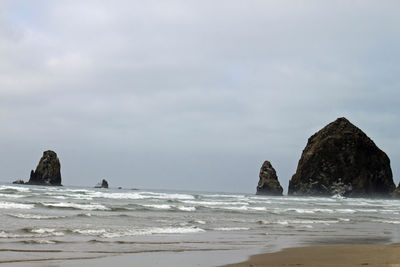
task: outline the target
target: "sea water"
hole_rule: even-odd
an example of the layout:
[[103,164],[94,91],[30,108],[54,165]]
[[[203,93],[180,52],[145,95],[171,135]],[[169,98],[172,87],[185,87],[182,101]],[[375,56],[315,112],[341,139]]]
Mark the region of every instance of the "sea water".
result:
[[[250,253],[275,251],[285,247],[300,246],[314,244],[386,244],[400,242],[400,200],[345,198],[338,196],[328,198],[283,196],[279,197],[257,196],[253,194],[245,194],[144,190],[87,188],[81,187],[52,187],[0,184],[0,262],[12,264],[39,265],[53,263],[57,265],[73,265],[82,261],[110,263],[119,257],[138,258],[137,266],[171,266],[180,265],[173,259],[188,255],[192,266],[209,266],[237,261]],[[165,259],[161,262],[156,259],[164,255]],[[181,262],[182,266],[187,266],[187,262]],[[124,261],[127,267],[132,263]]]

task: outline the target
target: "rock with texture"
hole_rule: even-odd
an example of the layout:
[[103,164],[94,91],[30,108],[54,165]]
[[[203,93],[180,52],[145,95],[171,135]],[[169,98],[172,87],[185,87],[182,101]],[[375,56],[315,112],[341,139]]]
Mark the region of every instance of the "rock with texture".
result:
[[31,171],[30,179],[26,184],[41,185],[46,185],[61,186],[61,175],[60,168],[61,170],[60,162],[57,155],[54,151],[49,150],[44,152],[42,157],[35,171]]
[[339,118],[310,137],[299,161],[297,170],[290,181],[288,195],[300,195],[329,196],[337,194],[352,197],[387,197],[392,193],[395,188],[390,165],[390,161],[387,155],[375,145],[373,141],[362,131],[351,123],[345,118]]
[[283,191],[283,189],[280,184],[275,170],[269,161],[265,161],[262,166],[260,170],[259,178],[259,182],[257,188],[257,194],[260,195],[270,195],[281,196]]
[[23,180],[19,179],[20,180],[16,180],[11,183],[15,184],[25,184],[25,182]]

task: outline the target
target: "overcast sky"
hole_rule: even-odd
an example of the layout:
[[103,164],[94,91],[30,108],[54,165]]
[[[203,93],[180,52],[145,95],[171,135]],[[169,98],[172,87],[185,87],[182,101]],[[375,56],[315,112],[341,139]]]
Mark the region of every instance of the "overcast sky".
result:
[[31,169],[35,168],[44,150],[53,149],[61,160],[63,185],[94,185],[105,177],[111,186],[163,189],[181,189],[254,193],[258,180],[259,170],[264,160],[271,160],[286,193],[289,180],[294,173],[302,151],[311,135],[336,118],[344,116],[366,133],[390,158],[396,186],[400,178],[400,1],[284,1],[219,0],[183,1],[34,1],[0,0],[0,181],[8,182],[18,179],[28,180]]

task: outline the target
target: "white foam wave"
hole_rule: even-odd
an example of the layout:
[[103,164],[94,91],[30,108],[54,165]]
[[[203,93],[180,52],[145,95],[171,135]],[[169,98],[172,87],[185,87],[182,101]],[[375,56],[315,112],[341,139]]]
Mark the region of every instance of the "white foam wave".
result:
[[4,202],[0,202],[0,209],[32,209],[34,208],[34,204],[24,204],[20,203]]
[[136,229],[132,229],[124,231],[108,231],[105,229],[77,229],[71,230],[75,233],[84,235],[99,236],[105,238],[113,238],[127,236],[139,236],[143,235],[164,234],[179,234],[198,233],[206,231],[197,227],[152,227],[154,228]]
[[375,222],[383,223],[388,224],[400,224],[400,220],[372,220]]
[[56,229],[46,228],[40,228],[38,229],[32,229],[31,231],[32,233],[36,233],[42,235],[44,235],[49,236],[47,235],[56,236],[62,236],[65,234],[61,232],[56,232]]
[[7,214],[10,216],[18,218],[27,219],[38,219],[36,220],[45,219],[51,219],[64,218],[67,216],[49,216],[45,215],[29,214]]
[[172,206],[167,204],[150,204],[146,205],[142,205],[145,207],[157,209],[167,210],[172,209]]
[[4,194],[0,193],[0,197],[9,198],[22,198],[25,196],[23,195],[8,194]]
[[250,228],[246,227],[220,227],[216,228],[213,228],[213,230],[220,231],[243,231],[250,230]]
[[35,237],[35,235],[31,234],[26,234],[22,235],[10,233],[8,233],[4,231],[0,231],[0,238],[28,238]]
[[177,206],[177,210],[178,209],[182,211],[194,211],[197,209],[195,207],[191,207],[181,206]]
[[243,195],[225,194],[206,194],[208,195],[203,195],[204,197],[221,198],[244,198],[247,196]]
[[91,192],[86,195],[95,198],[99,198],[120,199],[156,199],[187,200],[194,199],[194,196],[186,194],[170,193],[172,194],[166,193],[144,192],[139,192],[119,193],[113,193],[94,191],[96,192]]
[[216,209],[230,210],[237,211],[266,211],[266,207],[251,207],[243,205],[244,206],[208,206],[206,205],[204,206],[209,208]]
[[274,224],[285,225],[285,226],[290,225],[302,225],[319,224],[323,224],[328,225],[338,223],[340,222],[337,220],[287,220],[269,221],[262,220],[257,222],[268,225],[270,224]]
[[6,186],[2,185],[1,187],[0,185],[0,190],[11,190],[9,189],[21,192],[29,192],[30,190],[30,188],[15,186]]
[[315,212],[314,210],[310,209],[306,209],[292,208],[288,208],[290,209],[286,209],[283,211],[291,212],[293,211],[300,214],[314,214]]
[[244,205],[246,206],[250,204],[246,202],[241,202],[233,201],[229,202],[225,201],[201,201],[185,200],[187,201],[182,201],[183,203],[188,204],[196,205],[211,206],[216,206],[233,205]]
[[106,229],[83,229],[85,230],[79,229],[76,229],[72,230],[72,232],[84,235],[102,235],[107,233]]
[[340,213],[347,214],[351,214],[356,213],[356,210],[350,209],[336,209],[335,212]]
[[104,205],[92,203],[93,204],[82,204],[67,202],[61,202],[59,203],[41,203],[42,205],[50,207],[67,208],[72,208],[84,210],[108,210],[110,209],[104,206]]

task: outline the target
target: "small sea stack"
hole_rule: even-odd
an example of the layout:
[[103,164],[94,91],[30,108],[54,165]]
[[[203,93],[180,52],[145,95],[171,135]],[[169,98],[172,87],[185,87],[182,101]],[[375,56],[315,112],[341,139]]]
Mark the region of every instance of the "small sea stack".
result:
[[108,188],[109,186],[107,180],[103,179],[102,182],[95,186],[95,188]]
[[397,188],[396,188],[392,194],[393,197],[396,198],[400,198],[400,182]]
[[345,118],[339,118],[310,137],[299,161],[297,169],[289,183],[288,195],[323,196],[330,196],[338,194],[343,196],[352,197],[389,197],[396,187],[393,180],[389,157],[380,149],[375,144],[364,132],[350,122]]
[[61,186],[61,167],[59,159],[54,151],[49,150],[43,152],[43,155],[39,162],[39,163],[35,171],[32,170],[31,172],[29,181],[25,184],[38,185],[57,186]]
[[282,196],[283,189],[280,184],[275,170],[269,161],[265,161],[260,169],[259,180],[256,194],[259,195],[263,195]]

